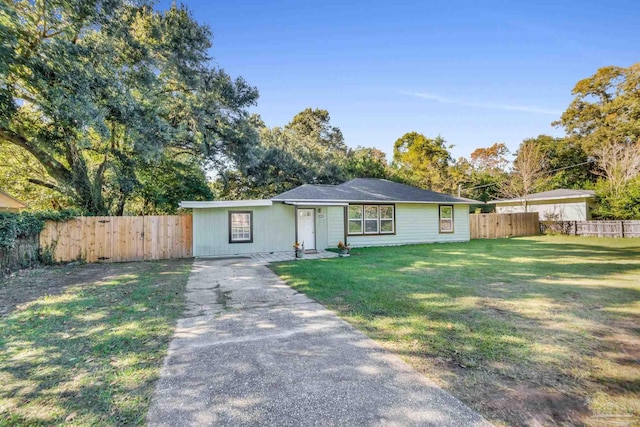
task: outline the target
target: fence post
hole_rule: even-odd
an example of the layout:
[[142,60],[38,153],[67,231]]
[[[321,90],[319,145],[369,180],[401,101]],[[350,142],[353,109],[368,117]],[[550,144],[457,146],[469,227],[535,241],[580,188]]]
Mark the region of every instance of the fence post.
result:
[[620,237],[623,238],[625,237],[624,230],[624,222],[622,219],[620,222]]

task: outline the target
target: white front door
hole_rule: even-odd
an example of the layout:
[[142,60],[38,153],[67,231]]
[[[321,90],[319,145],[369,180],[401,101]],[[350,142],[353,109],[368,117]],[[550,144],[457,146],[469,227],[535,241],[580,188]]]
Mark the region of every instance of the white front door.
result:
[[297,235],[298,233],[297,241],[304,244],[304,250],[315,250],[315,209],[297,209]]

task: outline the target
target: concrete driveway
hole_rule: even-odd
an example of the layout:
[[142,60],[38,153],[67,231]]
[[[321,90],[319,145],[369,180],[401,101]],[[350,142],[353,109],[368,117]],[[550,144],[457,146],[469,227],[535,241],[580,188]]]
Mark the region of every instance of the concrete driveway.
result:
[[430,382],[396,357],[390,354],[319,304],[290,288],[263,264],[250,259],[228,259],[224,260],[196,260],[187,287],[187,311],[179,322],[159,379],[148,416],[150,426],[319,426],[408,426],[412,425],[463,426],[482,426],[490,424],[455,398]]

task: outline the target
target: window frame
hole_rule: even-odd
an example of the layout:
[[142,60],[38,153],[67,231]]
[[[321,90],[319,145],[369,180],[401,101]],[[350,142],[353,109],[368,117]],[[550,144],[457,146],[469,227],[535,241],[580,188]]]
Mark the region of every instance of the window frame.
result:
[[[348,205],[346,211],[346,228],[347,236],[369,236],[392,235],[396,235],[396,204],[383,204],[361,203],[363,204],[354,203]],[[366,221],[373,221],[374,219],[367,219],[365,216],[365,207],[376,207],[377,211],[377,217],[375,220],[377,224],[377,232],[366,232]],[[357,219],[357,218],[352,219],[349,215],[350,208],[355,206],[360,206],[361,218]],[[356,221],[359,220],[361,224],[361,232],[352,232],[348,229],[351,221]],[[391,218],[381,218],[382,207],[385,207],[388,206],[392,208],[392,214]],[[392,231],[382,231],[382,221],[391,221],[392,227]]]
[[[249,210],[238,211],[234,210],[235,211],[228,211],[228,230],[229,244],[253,243],[253,223],[254,225],[253,218],[253,211]],[[233,214],[249,214],[249,240],[233,240]]]
[[[438,205],[439,220],[438,222],[439,234],[451,234],[455,232],[454,222],[455,214],[455,210],[454,205],[448,205],[444,204],[446,205]],[[442,208],[444,208],[447,207],[451,209],[451,218],[444,218],[444,220],[450,220],[451,224],[451,228],[448,230],[443,230],[442,225],[443,218],[442,217]]]

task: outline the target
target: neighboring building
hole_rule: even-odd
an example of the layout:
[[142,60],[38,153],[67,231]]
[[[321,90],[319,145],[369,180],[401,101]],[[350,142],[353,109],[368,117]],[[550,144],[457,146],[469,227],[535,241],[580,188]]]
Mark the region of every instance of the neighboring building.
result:
[[[526,204],[528,212],[538,212],[540,221],[583,221],[590,220],[592,216],[591,213],[595,206],[595,192],[591,190],[559,189],[533,194],[526,196]],[[496,204],[496,211],[498,214],[503,213],[510,213],[525,212],[525,197],[509,199],[497,200],[486,203]]]
[[27,208],[27,205],[13,197],[1,190],[0,191],[0,212],[17,212],[23,209]]
[[396,245],[437,242],[469,241],[469,205],[482,202],[443,194],[385,180],[373,179],[355,179],[339,185],[303,185],[267,200],[213,201],[184,201],[179,206],[193,209],[193,253],[196,257],[244,254],[264,252],[291,251],[295,242],[304,243],[305,250],[310,251],[334,247],[341,241],[346,242],[353,247]]

